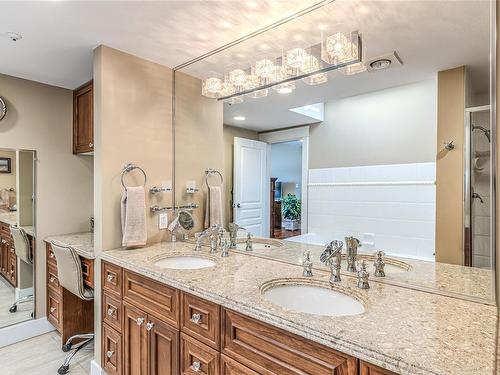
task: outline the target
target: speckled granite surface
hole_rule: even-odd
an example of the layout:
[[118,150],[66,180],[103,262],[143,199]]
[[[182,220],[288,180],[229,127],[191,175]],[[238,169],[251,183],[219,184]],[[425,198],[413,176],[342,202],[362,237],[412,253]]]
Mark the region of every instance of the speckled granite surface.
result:
[[45,238],[46,242],[54,241],[57,243],[74,248],[77,253],[84,258],[93,259],[95,258],[94,247],[94,234],[90,232],[80,232],[82,233],[77,233],[61,235],[49,236]]
[[279,282],[293,282],[302,281],[318,283],[327,287],[328,273],[316,269],[314,278],[301,278],[302,268],[295,265],[232,252],[228,258],[216,257],[216,266],[199,270],[174,270],[162,269],[154,265],[155,261],[167,256],[194,254],[198,256],[209,256],[206,247],[202,252],[193,253],[191,243],[162,243],[136,250],[113,250],[102,253],[101,258],[172,286],[240,312],[325,345],[401,374],[424,375],[493,375],[495,366],[497,323],[497,309],[492,306],[409,289],[371,281],[371,290],[358,290],[353,277],[345,276],[336,288],[360,300],[366,307],[365,313],[353,316],[333,317],[323,317],[288,311],[262,298],[261,288],[273,279]]
[[[6,213],[0,213],[0,222],[2,222],[9,225],[17,225],[17,213],[15,212],[10,212]],[[28,235],[34,236],[34,227],[32,226],[24,226],[22,227]]]

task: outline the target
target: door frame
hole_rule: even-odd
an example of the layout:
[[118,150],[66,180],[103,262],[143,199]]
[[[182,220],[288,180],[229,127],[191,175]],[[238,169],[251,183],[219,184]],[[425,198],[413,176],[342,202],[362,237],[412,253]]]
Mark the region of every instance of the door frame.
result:
[[301,193],[301,234],[308,232],[308,181],[309,169],[308,165],[309,159],[309,125],[281,130],[267,132],[259,134],[259,140],[268,143],[266,159],[267,159],[267,181],[270,181],[271,175],[271,145],[273,144],[294,141],[302,141],[302,170]]

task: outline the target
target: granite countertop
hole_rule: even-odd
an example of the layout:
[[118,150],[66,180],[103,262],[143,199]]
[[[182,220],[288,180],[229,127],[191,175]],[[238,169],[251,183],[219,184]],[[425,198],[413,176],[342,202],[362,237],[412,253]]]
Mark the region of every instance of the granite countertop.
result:
[[[1,213],[0,214],[0,222],[13,226],[13,225],[17,225],[17,212],[3,212]],[[33,237],[34,235],[34,227],[32,226],[22,226],[26,233],[27,234]]]
[[105,260],[213,302],[268,323],[345,353],[404,375],[493,375],[496,356],[497,310],[494,306],[372,281],[370,290],[361,290],[356,287],[356,278],[346,275],[334,288],[352,296],[364,304],[366,311],[360,315],[337,317],[325,317],[293,312],[272,304],[262,297],[261,288],[270,281],[293,283],[297,281],[320,284],[328,287],[329,273],[315,269],[313,278],[302,278],[302,268],[296,265],[246,255],[231,251],[229,258],[214,257],[217,266],[198,270],[166,270],[153,265],[158,260],[169,256],[194,254],[210,258],[206,247],[200,252],[194,253],[192,243],[161,243],[135,250],[116,249],[104,252],[100,257]]
[[95,259],[94,246],[94,233],[90,232],[82,232],[78,233],[59,235],[55,235],[46,237],[45,240],[47,243],[53,241],[62,245],[74,248],[77,253],[81,256],[88,259]]

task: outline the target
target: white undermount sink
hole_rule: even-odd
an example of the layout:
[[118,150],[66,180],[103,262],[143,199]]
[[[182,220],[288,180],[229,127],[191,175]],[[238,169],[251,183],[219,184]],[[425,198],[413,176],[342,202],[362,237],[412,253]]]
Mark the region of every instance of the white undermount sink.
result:
[[264,298],[276,305],[292,311],[324,316],[343,316],[360,314],[365,311],[363,304],[356,299],[344,294],[328,288],[313,285],[303,284],[291,284],[289,285],[278,285],[270,287],[263,292]]
[[215,266],[217,264],[215,262],[209,259],[201,257],[189,256],[175,256],[171,257],[165,258],[154,263],[155,266],[163,268],[172,269],[178,269],[189,270],[206,268]]

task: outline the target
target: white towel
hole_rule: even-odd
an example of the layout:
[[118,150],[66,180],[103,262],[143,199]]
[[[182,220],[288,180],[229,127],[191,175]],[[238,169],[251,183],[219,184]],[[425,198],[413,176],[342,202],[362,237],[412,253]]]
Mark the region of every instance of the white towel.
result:
[[9,190],[5,189],[1,189],[0,192],[0,206],[5,206],[3,207],[9,208],[10,206],[10,194]]
[[208,189],[206,198],[205,207],[205,214],[204,227],[208,228],[214,225],[223,224],[222,209],[222,191],[221,186],[210,186]]
[[127,187],[122,196],[121,203],[122,244],[123,247],[134,247],[145,246],[147,241],[146,209],[145,198],[145,192],[144,187],[139,186],[137,187]]

